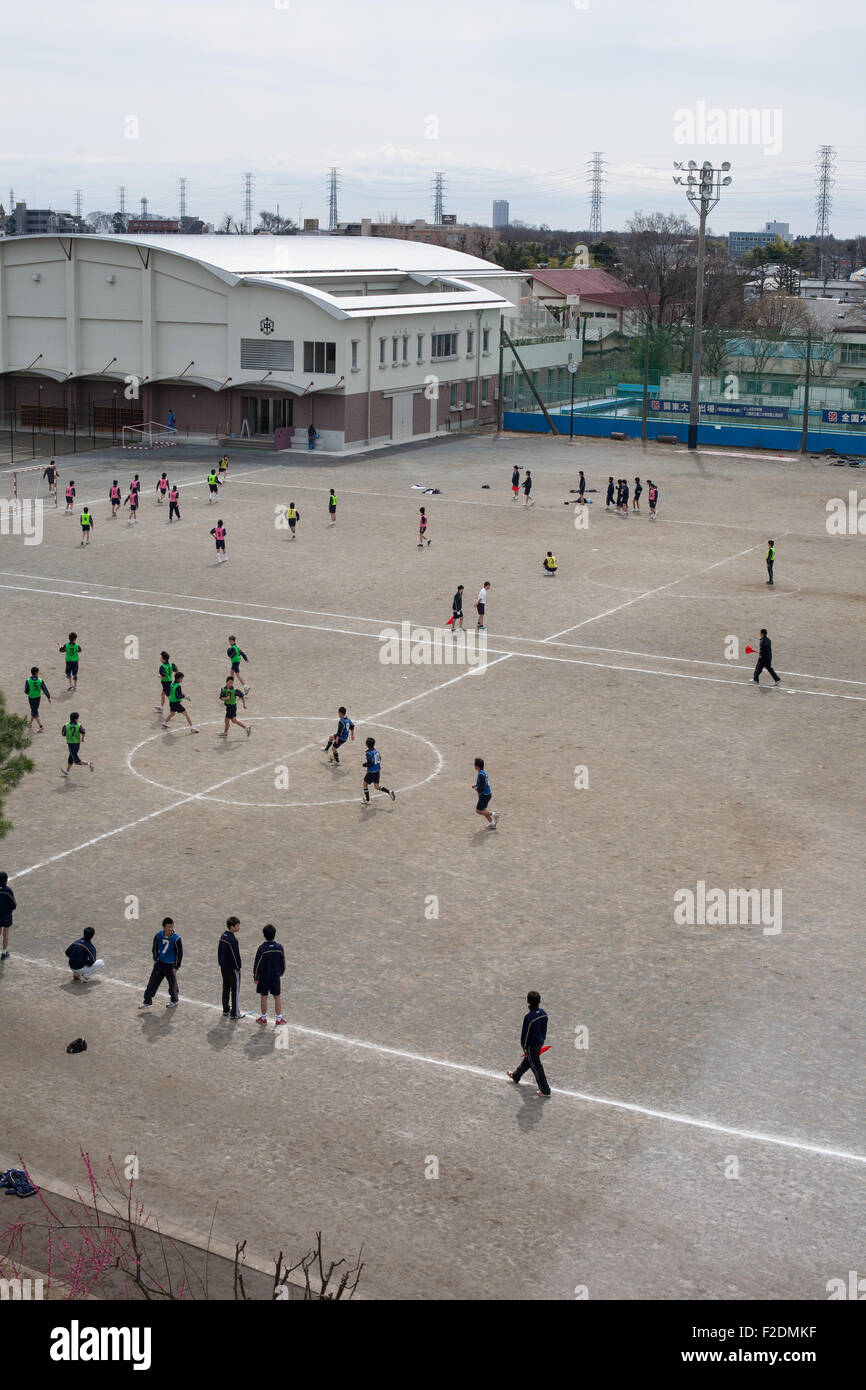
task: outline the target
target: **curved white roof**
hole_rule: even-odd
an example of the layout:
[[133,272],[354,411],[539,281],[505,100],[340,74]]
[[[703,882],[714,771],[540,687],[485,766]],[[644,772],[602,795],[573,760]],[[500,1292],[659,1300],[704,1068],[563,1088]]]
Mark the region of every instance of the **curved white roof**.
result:
[[298,235],[292,236],[202,234],[198,235],[172,234],[73,234],[75,238],[90,243],[100,241],[154,248],[192,259],[204,265],[237,277],[277,275],[286,276],[379,273],[421,273],[429,275],[499,275],[506,273],[494,264],[463,252],[427,243],[380,237]]

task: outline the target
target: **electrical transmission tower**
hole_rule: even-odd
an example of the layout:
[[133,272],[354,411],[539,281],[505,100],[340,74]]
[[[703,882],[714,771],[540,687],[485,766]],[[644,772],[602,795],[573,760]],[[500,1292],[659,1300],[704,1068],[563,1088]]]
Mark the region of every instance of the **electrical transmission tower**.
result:
[[187,179],[181,176],[178,180],[178,197],[179,217],[181,221],[187,216]]
[[338,211],[338,191],[339,183],[337,167],[330,167],[329,172],[329,219],[328,223],[329,231],[334,232],[338,229],[339,218]]
[[591,194],[591,200],[589,230],[594,236],[600,236],[602,229],[601,217],[603,196],[602,191],[602,185],[605,180],[603,152],[593,152],[591,160],[587,163],[587,171]]
[[119,211],[122,217],[126,217],[126,193],[127,191],[126,186],[119,186]]
[[253,185],[254,181],[252,172],[245,172],[244,177],[244,231],[247,235],[252,233]]
[[81,218],[82,206],[82,190],[75,190],[74,207],[74,213],[77,218]]
[[835,182],[833,177],[836,167],[834,162],[836,150],[831,146],[823,145],[817,150],[817,182],[818,192],[815,203],[816,217],[816,237],[820,238],[829,236],[830,214],[832,207],[832,188]]
[[444,175],[441,171],[437,171],[434,176],[433,189],[433,220],[435,225],[442,225],[443,220],[444,202],[444,194],[445,180]]

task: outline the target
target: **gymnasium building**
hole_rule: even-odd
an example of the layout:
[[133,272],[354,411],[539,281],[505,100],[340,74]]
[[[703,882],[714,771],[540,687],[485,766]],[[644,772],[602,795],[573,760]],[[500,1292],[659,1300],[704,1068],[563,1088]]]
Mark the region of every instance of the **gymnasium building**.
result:
[[[129,427],[172,421],[179,435],[194,439],[254,439],[278,449],[305,447],[310,423],[329,452],[426,436],[496,420],[501,321],[515,340],[527,370],[563,370],[580,348],[531,294],[525,277],[449,247],[377,237],[235,235],[44,235],[0,239],[0,415],[20,427],[131,437]],[[510,351],[503,364],[506,375],[515,369]]]

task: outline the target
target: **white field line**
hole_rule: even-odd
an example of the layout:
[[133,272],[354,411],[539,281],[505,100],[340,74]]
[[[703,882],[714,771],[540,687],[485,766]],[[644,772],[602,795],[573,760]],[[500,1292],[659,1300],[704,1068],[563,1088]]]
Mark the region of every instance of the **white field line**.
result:
[[[92,588],[115,590],[125,593],[143,594],[202,602],[225,603],[233,602],[249,609],[262,609],[269,612],[288,613],[399,627],[402,620],[395,618],[372,617],[319,610],[309,610],[284,605],[259,603],[237,598],[224,599],[219,596],[195,595],[108,584],[92,581]],[[717,661],[576,642],[559,642],[551,638],[537,638],[489,631],[488,635],[490,639],[561,647],[568,651],[588,651],[689,665],[707,666],[732,671],[751,671],[752,665],[739,665],[725,661]],[[33,575],[26,572],[0,571],[0,577],[28,579],[74,586],[80,584],[79,580],[55,576]],[[783,671],[784,675],[810,680],[866,686],[866,681],[811,673]],[[81,591],[67,595],[71,598],[87,597]],[[225,614],[221,616],[241,618],[241,614]],[[339,632],[339,629],[325,628],[321,630]],[[52,592],[33,588],[32,592]],[[431,625],[412,623],[413,627]],[[180,609],[191,613],[196,610]],[[517,655],[529,655],[518,651]]]
[[[847,1150],[723,1124],[708,1120],[566,1088],[551,1087],[553,1094],[643,1117],[747,1140],[760,1144],[786,1148],[818,1156],[862,1164],[866,1163],[866,1155]],[[504,1071],[498,1071],[468,1063],[459,1063],[401,1048],[392,1047],[330,1031],[289,1023],[287,1029],[299,1035],[414,1063],[469,1075],[496,1082],[500,1085],[509,1084]],[[36,958],[16,954],[16,959],[25,964],[69,976],[69,968]],[[142,985],[99,974],[100,983],[141,994]],[[221,1005],[200,1001],[181,994],[180,1001],[193,1007],[221,1013]]]

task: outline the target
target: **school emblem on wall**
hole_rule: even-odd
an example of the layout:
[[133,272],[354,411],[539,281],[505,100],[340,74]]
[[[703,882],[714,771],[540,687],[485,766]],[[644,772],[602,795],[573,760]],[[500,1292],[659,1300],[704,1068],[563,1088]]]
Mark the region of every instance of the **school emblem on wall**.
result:
[[274,330],[274,321],[267,316],[260,321],[260,331],[266,336],[271,334]]

